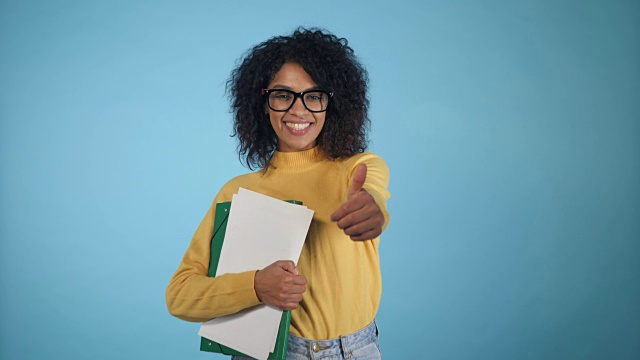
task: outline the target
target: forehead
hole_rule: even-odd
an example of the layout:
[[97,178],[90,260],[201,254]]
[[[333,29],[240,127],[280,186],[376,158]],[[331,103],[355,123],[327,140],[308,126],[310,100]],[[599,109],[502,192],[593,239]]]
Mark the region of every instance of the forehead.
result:
[[302,66],[296,63],[285,63],[274,76],[268,87],[280,86],[291,89],[295,91],[303,91],[317,86],[316,82],[311,77],[304,69]]

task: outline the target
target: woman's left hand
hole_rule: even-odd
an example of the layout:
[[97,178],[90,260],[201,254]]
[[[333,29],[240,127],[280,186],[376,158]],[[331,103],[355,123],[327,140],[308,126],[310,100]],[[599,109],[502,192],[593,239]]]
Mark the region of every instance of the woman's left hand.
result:
[[360,164],[355,172],[352,184],[349,190],[347,201],[340,206],[331,216],[331,221],[337,222],[338,227],[344,230],[345,234],[350,236],[352,240],[368,240],[376,238],[381,234],[384,223],[384,216],[380,208],[369,193],[362,188],[366,179],[367,167],[365,164]]

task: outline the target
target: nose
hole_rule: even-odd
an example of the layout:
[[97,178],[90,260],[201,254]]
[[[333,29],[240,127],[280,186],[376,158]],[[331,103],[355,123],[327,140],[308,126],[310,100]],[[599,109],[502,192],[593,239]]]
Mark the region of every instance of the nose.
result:
[[307,111],[306,107],[304,105],[303,100],[301,96],[298,96],[294,101],[293,105],[292,106],[289,111],[294,114],[299,115],[306,113]]

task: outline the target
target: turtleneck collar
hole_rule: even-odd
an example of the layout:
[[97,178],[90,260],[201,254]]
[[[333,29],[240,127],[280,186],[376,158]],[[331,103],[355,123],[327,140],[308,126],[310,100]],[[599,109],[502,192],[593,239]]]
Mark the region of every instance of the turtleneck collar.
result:
[[317,145],[311,149],[303,151],[291,152],[281,152],[276,150],[271,160],[271,163],[276,169],[281,170],[287,169],[296,170],[308,168],[308,167],[320,162],[326,157]]

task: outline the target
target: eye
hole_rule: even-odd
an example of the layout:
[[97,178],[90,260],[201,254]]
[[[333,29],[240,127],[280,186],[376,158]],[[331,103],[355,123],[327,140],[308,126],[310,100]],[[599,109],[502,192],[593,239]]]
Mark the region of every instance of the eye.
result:
[[323,101],[324,97],[324,94],[320,92],[312,92],[314,93],[310,93],[306,94],[305,99],[306,101],[317,102]]
[[292,98],[292,96],[290,93],[283,91],[277,91],[271,93],[272,98],[279,100],[288,100]]

